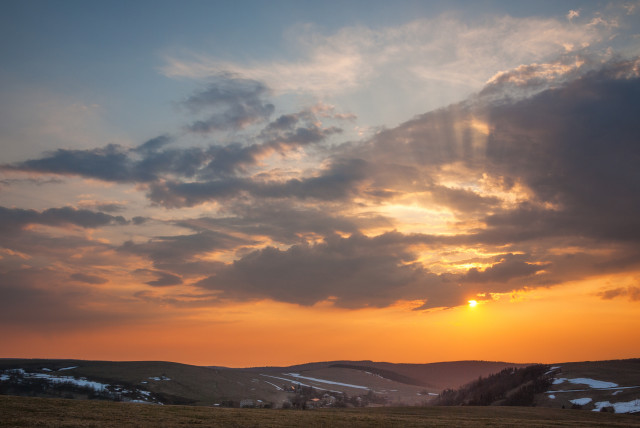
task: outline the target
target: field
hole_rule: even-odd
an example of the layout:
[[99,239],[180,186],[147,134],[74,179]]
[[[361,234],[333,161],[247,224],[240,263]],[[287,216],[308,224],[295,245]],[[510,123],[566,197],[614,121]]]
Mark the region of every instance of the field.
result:
[[164,406],[96,401],[35,398],[27,397],[0,396],[0,427],[31,427],[35,426],[58,427],[181,427],[190,426],[213,427],[386,427],[436,427],[440,426],[473,427],[493,427],[508,426],[533,427],[640,427],[640,416],[620,415],[597,412],[541,408],[495,407],[397,407],[350,409],[320,409],[304,411],[252,409],[232,409],[186,406]]

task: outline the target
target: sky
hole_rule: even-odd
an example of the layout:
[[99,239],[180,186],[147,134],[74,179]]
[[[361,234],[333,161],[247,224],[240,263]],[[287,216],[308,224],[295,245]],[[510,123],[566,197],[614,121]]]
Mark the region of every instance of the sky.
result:
[[640,1],[397,1],[215,1],[6,1],[0,20],[0,357],[154,360],[236,367],[279,365],[342,359],[418,363],[463,360],[482,360],[543,363],[639,357],[640,314]]

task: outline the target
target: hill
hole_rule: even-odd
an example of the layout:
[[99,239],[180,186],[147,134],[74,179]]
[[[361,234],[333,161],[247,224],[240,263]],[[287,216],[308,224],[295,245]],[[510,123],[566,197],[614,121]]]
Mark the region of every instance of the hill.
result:
[[161,404],[232,407],[290,407],[297,408],[432,405],[439,396],[439,404],[490,405],[525,405],[556,408],[572,408],[621,413],[640,413],[640,359],[609,361],[561,363],[550,366],[527,366],[498,362],[466,361],[428,364],[397,364],[367,361],[340,361],[320,362],[284,367],[257,367],[242,369],[203,367],[159,361],[129,362],[33,359],[0,359],[0,395],[20,395],[137,402]]
[[92,398],[111,400],[171,404],[240,406],[242,400],[262,406],[272,405],[277,407],[292,404],[302,396],[306,400],[321,399],[326,392],[330,396],[323,399],[333,405],[365,405],[370,404],[407,405],[424,404],[438,394],[443,387],[455,386],[512,364],[480,361],[427,364],[396,364],[365,361],[338,361],[313,363],[284,367],[258,367],[243,369],[216,367],[203,367],[159,361],[128,362],[34,359],[1,359],[0,364],[0,394],[33,395],[44,397]]
[[545,365],[533,365],[522,368],[507,368],[498,373],[478,379],[457,389],[445,389],[433,403],[441,405],[462,405],[493,406],[500,405],[539,406],[560,408],[583,409],[595,411],[617,413],[636,413],[640,415],[640,359],[569,363],[551,366]]

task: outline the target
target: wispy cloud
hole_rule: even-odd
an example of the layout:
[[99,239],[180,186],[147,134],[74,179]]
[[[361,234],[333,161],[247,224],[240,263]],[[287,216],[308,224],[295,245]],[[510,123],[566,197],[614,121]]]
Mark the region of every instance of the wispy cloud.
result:
[[498,69],[506,70],[522,64],[547,60],[565,52],[577,50],[602,40],[609,35],[610,30],[608,26],[538,18],[488,17],[482,24],[465,22],[454,15],[442,15],[436,18],[417,20],[401,26],[376,29],[361,27],[347,27],[333,34],[325,34],[313,25],[301,25],[289,30],[286,36],[295,41],[303,59],[274,61],[262,63],[238,63],[221,61],[201,53],[191,53],[166,55],[162,71],[166,76],[205,79],[223,72],[235,73],[246,78],[264,82],[280,93],[314,93],[322,96],[333,95],[367,86],[375,79],[384,78],[387,82],[409,80],[413,82],[444,81],[479,89]]

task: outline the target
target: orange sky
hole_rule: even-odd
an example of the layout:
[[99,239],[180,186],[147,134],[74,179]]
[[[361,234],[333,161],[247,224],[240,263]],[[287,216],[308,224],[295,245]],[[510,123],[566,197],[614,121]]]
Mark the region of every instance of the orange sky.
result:
[[415,302],[399,303],[388,308],[348,310],[322,305],[310,308],[267,301],[200,310],[195,313],[172,313],[167,320],[67,331],[2,330],[4,356],[11,357],[74,358],[100,360],[166,360],[198,365],[221,365],[233,367],[264,365],[287,365],[307,362],[345,359],[419,363],[470,359],[494,361],[555,363],[570,361],[630,358],[639,355],[640,345],[634,339],[640,323],[636,302],[604,300],[594,296],[608,282],[622,283],[636,281],[633,276],[619,275],[569,284],[559,288],[503,295],[472,308],[468,306],[425,312],[407,310],[416,306]]

